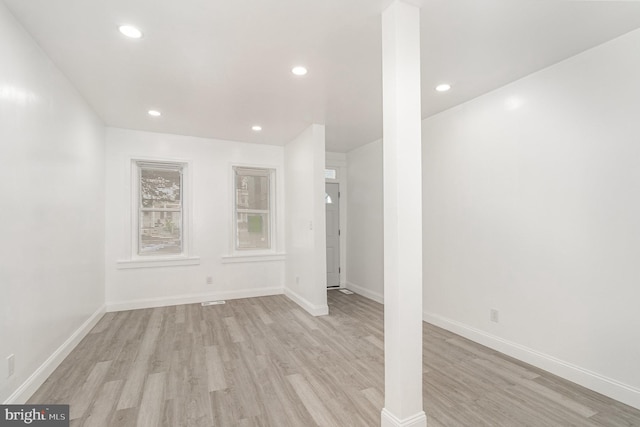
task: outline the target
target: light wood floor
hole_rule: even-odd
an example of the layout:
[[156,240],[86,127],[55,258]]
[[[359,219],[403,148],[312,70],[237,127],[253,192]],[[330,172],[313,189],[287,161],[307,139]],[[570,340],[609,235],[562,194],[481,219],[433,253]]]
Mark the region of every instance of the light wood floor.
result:
[[[283,296],[228,301],[226,305],[203,307],[196,304],[107,314],[34,395],[29,403],[70,403],[72,426],[272,426],[276,427],[333,426],[346,427],[379,425],[380,411],[383,406],[383,306],[362,297],[329,291],[330,315],[314,318]],[[624,405],[428,324],[424,324],[424,404],[429,427],[536,426],[640,426],[640,412]]]

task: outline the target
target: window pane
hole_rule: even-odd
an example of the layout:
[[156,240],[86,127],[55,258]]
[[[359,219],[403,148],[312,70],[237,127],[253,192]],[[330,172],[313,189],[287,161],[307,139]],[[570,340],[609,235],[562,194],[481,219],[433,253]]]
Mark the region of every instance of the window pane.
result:
[[240,249],[269,249],[269,243],[268,233],[269,225],[268,214],[264,213],[237,213],[237,247]]
[[332,204],[332,200],[329,194],[328,196],[328,193],[325,193],[325,204]]
[[177,209],[181,208],[181,174],[179,170],[141,168],[140,183],[141,204],[143,208],[172,208]]
[[335,169],[325,169],[325,179],[336,179],[337,177],[337,170]]
[[146,211],[141,213],[140,235],[140,255],[154,255],[173,254],[182,253],[181,212],[151,211]]
[[269,208],[269,177],[265,176],[243,175],[238,173],[236,176],[236,205],[237,209],[268,210]]

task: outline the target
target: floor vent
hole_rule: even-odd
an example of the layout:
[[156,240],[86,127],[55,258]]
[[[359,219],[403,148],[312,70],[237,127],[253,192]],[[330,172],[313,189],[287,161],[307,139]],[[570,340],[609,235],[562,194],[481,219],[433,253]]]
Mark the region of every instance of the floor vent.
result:
[[347,289],[340,289],[339,291],[345,294],[350,295],[354,294],[353,292]]
[[222,300],[218,300],[220,301],[213,301],[203,302],[200,304],[204,307],[205,306],[217,305],[226,304],[226,301]]

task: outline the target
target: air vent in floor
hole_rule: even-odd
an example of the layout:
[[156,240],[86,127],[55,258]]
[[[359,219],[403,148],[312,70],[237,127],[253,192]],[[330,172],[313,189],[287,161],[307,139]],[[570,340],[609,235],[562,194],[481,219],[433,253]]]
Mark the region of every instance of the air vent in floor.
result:
[[201,304],[204,308],[204,306],[219,305],[224,304],[227,302],[223,300],[218,300],[220,301],[214,301],[202,302]]
[[353,292],[347,289],[340,289],[339,291],[345,294],[350,295],[354,294]]

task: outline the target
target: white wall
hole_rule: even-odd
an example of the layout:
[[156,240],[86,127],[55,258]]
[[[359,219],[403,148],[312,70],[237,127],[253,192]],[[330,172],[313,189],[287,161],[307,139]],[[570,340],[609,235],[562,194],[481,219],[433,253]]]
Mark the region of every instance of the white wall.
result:
[[382,151],[382,140],[378,140],[347,153],[347,183],[349,195],[348,201],[347,236],[347,287],[378,302],[383,303],[384,285],[383,198]]
[[[423,122],[424,219],[424,307],[426,319],[640,408],[640,340],[636,339],[640,326],[640,197],[640,55],[640,31],[635,31]],[[488,316],[491,308],[499,310],[499,323],[491,323]]]
[[[284,160],[284,147],[235,142],[111,128],[107,128],[107,185],[106,284],[108,310],[116,310],[194,302],[216,299],[226,299],[282,293],[284,284]],[[188,161],[187,204],[191,219],[191,254],[194,265],[145,268],[133,268],[125,262],[131,255],[131,159],[147,159]],[[274,255],[254,258],[233,256],[233,190],[232,165],[256,166],[276,169],[276,222]],[[213,284],[205,283],[208,276],[212,277]]]
[[[0,147],[2,194],[0,222],[3,226],[0,253],[0,402],[22,403],[30,396],[104,311],[104,126],[67,80],[0,2]],[[6,356],[15,354],[15,374],[8,380]]]
[[286,214],[286,239],[287,253],[285,294],[313,315],[322,315],[328,313],[326,294],[326,233],[324,197],[325,191],[324,169],[325,165],[325,126],[313,124],[285,146]]

